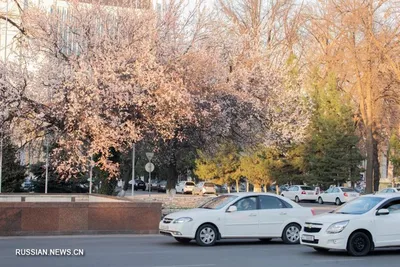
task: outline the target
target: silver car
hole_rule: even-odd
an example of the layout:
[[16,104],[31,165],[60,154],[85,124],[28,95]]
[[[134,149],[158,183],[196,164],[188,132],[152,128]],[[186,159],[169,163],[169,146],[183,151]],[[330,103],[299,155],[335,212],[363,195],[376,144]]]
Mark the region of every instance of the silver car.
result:
[[192,193],[194,195],[214,194],[216,194],[215,184],[208,182],[200,182],[193,188]]

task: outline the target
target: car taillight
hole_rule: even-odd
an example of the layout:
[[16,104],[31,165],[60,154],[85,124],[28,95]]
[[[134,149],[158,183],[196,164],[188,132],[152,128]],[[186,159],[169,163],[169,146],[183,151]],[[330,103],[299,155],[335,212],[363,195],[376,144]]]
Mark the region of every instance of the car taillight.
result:
[[311,209],[312,215],[315,216],[316,214],[315,210],[313,209]]
[[345,192],[344,195],[346,197],[349,195]]
[[304,192],[303,190],[301,194],[306,194],[305,190]]

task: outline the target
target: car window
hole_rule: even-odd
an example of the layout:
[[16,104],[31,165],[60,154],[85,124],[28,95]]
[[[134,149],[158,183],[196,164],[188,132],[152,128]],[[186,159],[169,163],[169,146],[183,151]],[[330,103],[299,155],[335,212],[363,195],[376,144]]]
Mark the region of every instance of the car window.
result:
[[192,182],[186,182],[186,185],[190,186],[194,186],[195,184]]
[[214,184],[212,183],[204,183],[204,187],[214,187]]
[[277,197],[269,196],[259,196],[260,208],[261,209],[279,209],[286,208],[285,204],[278,198]]
[[223,195],[221,196],[220,196],[213,198],[202,205],[198,208],[211,209],[220,209],[224,207],[229,203],[239,197],[235,196],[236,195]]
[[344,192],[354,192],[356,191],[352,188],[342,188],[340,189]]
[[333,193],[339,193],[340,192],[338,188],[334,188],[333,191]]
[[332,213],[341,214],[352,214],[356,215],[359,214],[363,214],[369,211],[373,208],[380,202],[385,198],[377,197],[361,197],[350,202],[332,212]]
[[389,202],[390,203],[384,205],[382,208],[388,209],[390,213],[391,214],[396,213],[400,213],[400,200],[396,200]]
[[253,196],[251,197],[249,197],[243,198],[238,201],[234,204],[237,208],[238,211],[243,211],[256,210],[257,208],[257,197]]
[[301,186],[301,189],[304,190],[312,190],[310,191],[316,190],[312,187],[308,186]]
[[324,192],[326,193],[332,193],[332,188],[329,188],[329,189]]

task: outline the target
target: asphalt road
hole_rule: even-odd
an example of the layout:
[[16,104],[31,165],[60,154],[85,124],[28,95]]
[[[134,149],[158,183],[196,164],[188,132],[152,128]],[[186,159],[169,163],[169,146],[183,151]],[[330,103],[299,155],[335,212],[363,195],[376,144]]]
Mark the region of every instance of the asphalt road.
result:
[[[239,267],[278,266],[282,267],[317,266],[331,267],[344,266],[354,267],[399,266],[400,249],[376,251],[368,257],[358,258],[350,257],[344,252],[331,252],[323,254],[316,253],[312,248],[299,245],[285,245],[278,239],[272,241],[268,244],[263,244],[255,240],[246,241],[242,240],[222,241],[214,247],[200,247],[193,243],[186,245],[179,244],[169,237],[159,236],[97,236],[93,237],[82,236],[78,237],[52,237],[16,238],[0,239],[0,267],[19,267],[23,266],[46,267],[94,266],[98,267],[115,266],[150,267]],[[60,249],[65,248],[86,250],[84,256],[16,256],[15,251],[22,248],[45,249]]]
[[[324,267],[343,266],[356,267],[399,266],[399,259],[400,249],[380,250],[365,258],[354,258],[349,256],[344,252],[331,252],[323,254],[317,253],[311,248],[299,245],[284,245],[280,239],[273,240],[268,244],[263,244],[256,240],[225,240],[220,242],[214,247],[199,247],[193,242],[187,245],[178,244],[173,238],[157,235],[147,236],[125,235],[117,236],[81,236],[41,237],[0,237],[0,267],[18,267],[22,266],[45,267],[93,266],[100,267],[112,266],[153,267],[240,267],[277,266],[282,267],[315,266],[319,265]],[[84,256],[16,256],[16,249],[84,249]],[[315,207],[317,214],[329,211],[337,206],[331,205],[320,205],[313,203],[300,203],[304,206]]]

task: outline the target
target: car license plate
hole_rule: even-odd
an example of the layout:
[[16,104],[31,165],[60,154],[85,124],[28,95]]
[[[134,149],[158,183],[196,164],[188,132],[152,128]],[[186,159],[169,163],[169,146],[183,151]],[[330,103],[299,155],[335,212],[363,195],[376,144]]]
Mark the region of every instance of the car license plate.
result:
[[302,240],[307,241],[314,241],[314,236],[310,235],[302,235]]
[[168,230],[169,229],[168,225],[160,225],[160,230]]
[[314,195],[314,192],[308,192],[308,195]]
[[357,195],[356,194],[352,194],[349,196],[353,197],[357,197]]

